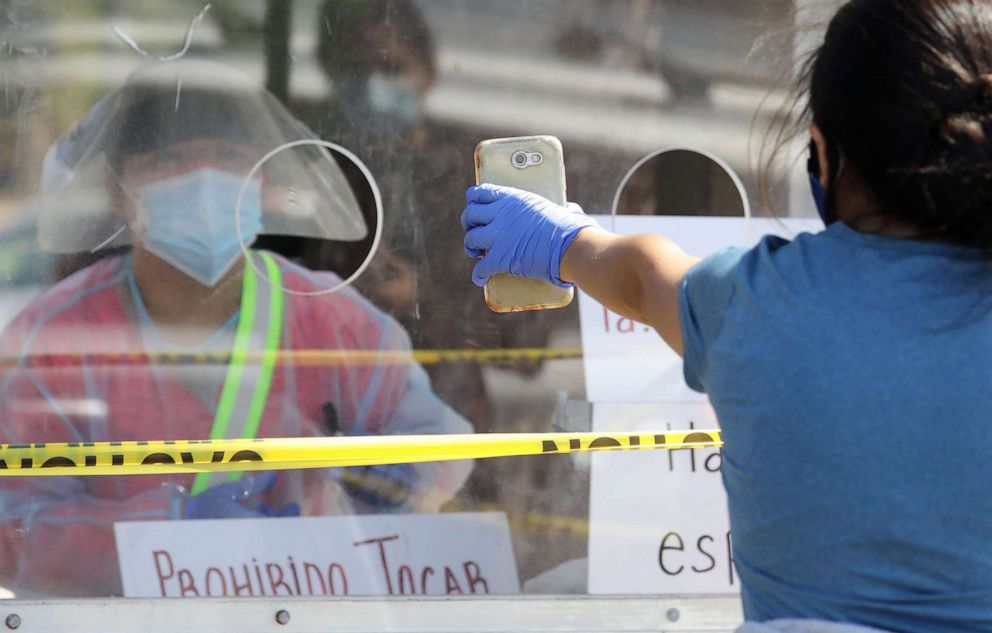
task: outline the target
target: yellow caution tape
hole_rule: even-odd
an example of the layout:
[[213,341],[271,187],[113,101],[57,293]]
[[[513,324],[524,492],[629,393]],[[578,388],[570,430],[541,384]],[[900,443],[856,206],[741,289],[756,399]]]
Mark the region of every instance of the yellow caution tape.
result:
[[[515,348],[509,349],[373,350],[341,350],[307,349],[298,350],[248,351],[244,362],[258,364],[271,359],[276,363],[297,366],[324,366],[358,364],[390,364],[416,362],[423,365],[438,364],[446,362],[473,362],[485,364],[507,364],[523,361],[538,361],[582,358],[584,352],[577,348]],[[0,366],[51,367],[77,366],[85,363],[92,366],[119,365],[182,365],[186,364],[209,365],[229,365],[232,358],[232,352],[175,352],[144,351],[140,352],[108,352],[49,354],[31,354],[23,356],[0,356]]]
[[633,451],[722,447],[722,438],[717,429],[648,433],[528,433],[425,435],[251,439],[12,444],[0,445],[0,475],[112,475],[192,473],[222,471],[277,470],[443,461],[531,455],[603,451]]
[[[489,501],[471,503],[455,501],[445,506],[442,510],[456,512],[506,512],[511,532],[515,534],[523,532],[535,534],[549,534],[553,533],[568,537],[585,539],[589,537],[590,525],[588,516],[578,517],[535,511],[517,512],[509,511],[506,505]],[[655,532],[648,529],[641,530],[629,523],[615,526],[611,525],[611,530],[618,529],[624,533],[648,536],[655,535]],[[605,522],[599,521],[595,525],[602,530]]]

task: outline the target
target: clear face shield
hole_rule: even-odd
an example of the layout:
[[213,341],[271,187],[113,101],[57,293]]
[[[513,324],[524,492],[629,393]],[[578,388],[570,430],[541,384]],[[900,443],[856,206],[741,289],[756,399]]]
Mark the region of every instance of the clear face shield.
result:
[[[223,273],[226,261],[262,234],[349,241],[363,240],[368,231],[355,196],[330,152],[318,145],[294,143],[314,136],[268,93],[229,68],[212,63],[186,60],[152,65],[135,72],[119,90],[100,101],[80,124],[53,146],[46,157],[41,193],[29,202],[39,219],[39,242],[44,249],[60,253],[87,252],[139,243],[190,273],[184,261],[206,282]],[[213,251],[212,261],[202,261],[204,253]]]

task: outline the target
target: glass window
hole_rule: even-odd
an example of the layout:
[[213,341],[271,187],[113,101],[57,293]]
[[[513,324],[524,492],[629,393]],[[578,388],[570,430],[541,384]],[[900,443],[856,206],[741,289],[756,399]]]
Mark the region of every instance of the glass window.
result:
[[[188,1],[9,1],[2,19],[4,100],[0,105],[0,355],[0,441],[8,445],[73,443],[78,476],[0,476],[0,585],[18,598],[102,596],[735,593],[732,550],[722,511],[719,448],[590,457],[577,453],[269,471],[88,475],[86,443],[380,436],[695,429],[715,426],[703,398],[676,403],[660,414],[642,401],[605,402],[592,396],[579,301],[564,309],[501,315],[490,313],[472,279],[458,219],[473,172],[473,148],[483,139],[549,133],[563,142],[568,197],[596,215],[649,215],[740,216],[746,206],[765,214],[751,149],[773,117],[793,67],[792,0],[350,0]],[[682,522],[696,493],[717,507],[715,524],[653,525],[660,503]],[[791,171],[769,173],[773,212],[786,215]],[[608,333],[642,327],[590,309]],[[658,497],[654,476],[685,475],[670,496]],[[628,550],[647,562],[648,571],[626,571]],[[183,463],[181,446],[153,459]],[[660,154],[664,148],[694,148],[703,153]]]

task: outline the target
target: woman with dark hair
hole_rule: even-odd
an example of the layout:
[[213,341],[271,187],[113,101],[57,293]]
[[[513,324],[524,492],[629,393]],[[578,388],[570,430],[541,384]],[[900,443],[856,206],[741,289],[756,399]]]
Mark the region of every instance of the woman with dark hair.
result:
[[489,186],[470,188],[463,218],[466,252],[480,258],[472,280],[481,286],[492,273],[509,272],[566,285],[573,282],[612,310],[651,325],[684,357],[685,378],[693,388],[707,392],[722,424],[725,442],[723,470],[748,631],[863,630],[864,626],[894,631],[992,631],[992,426],[992,301],[992,2],[973,0],[851,0],[837,12],[803,76],[811,141],[810,180],[827,230],[790,241],[768,236],[753,248],[729,249],[699,261],[670,241],[653,235],[621,237],[600,229],[576,207],[564,208],[526,192]]

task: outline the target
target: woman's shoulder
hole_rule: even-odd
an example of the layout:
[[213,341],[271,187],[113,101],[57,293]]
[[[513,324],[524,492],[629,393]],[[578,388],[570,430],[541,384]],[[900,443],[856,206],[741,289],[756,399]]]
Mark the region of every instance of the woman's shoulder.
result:
[[682,287],[682,299],[696,312],[717,319],[733,302],[745,299],[749,304],[762,305],[769,308],[779,302],[793,304],[811,293],[817,292],[818,280],[831,265],[832,257],[826,253],[832,247],[825,244],[825,232],[815,233],[801,233],[790,238],[774,235],[765,235],[754,246],[736,246],[723,249],[703,259],[687,272]]
[[802,232],[789,237],[773,234],[763,235],[755,245],[727,247],[703,259],[689,271],[688,276],[698,283],[711,283],[752,284],[770,275],[779,278],[805,274],[811,266],[829,265],[828,251],[836,249],[835,241],[830,238],[826,230],[814,233]]

